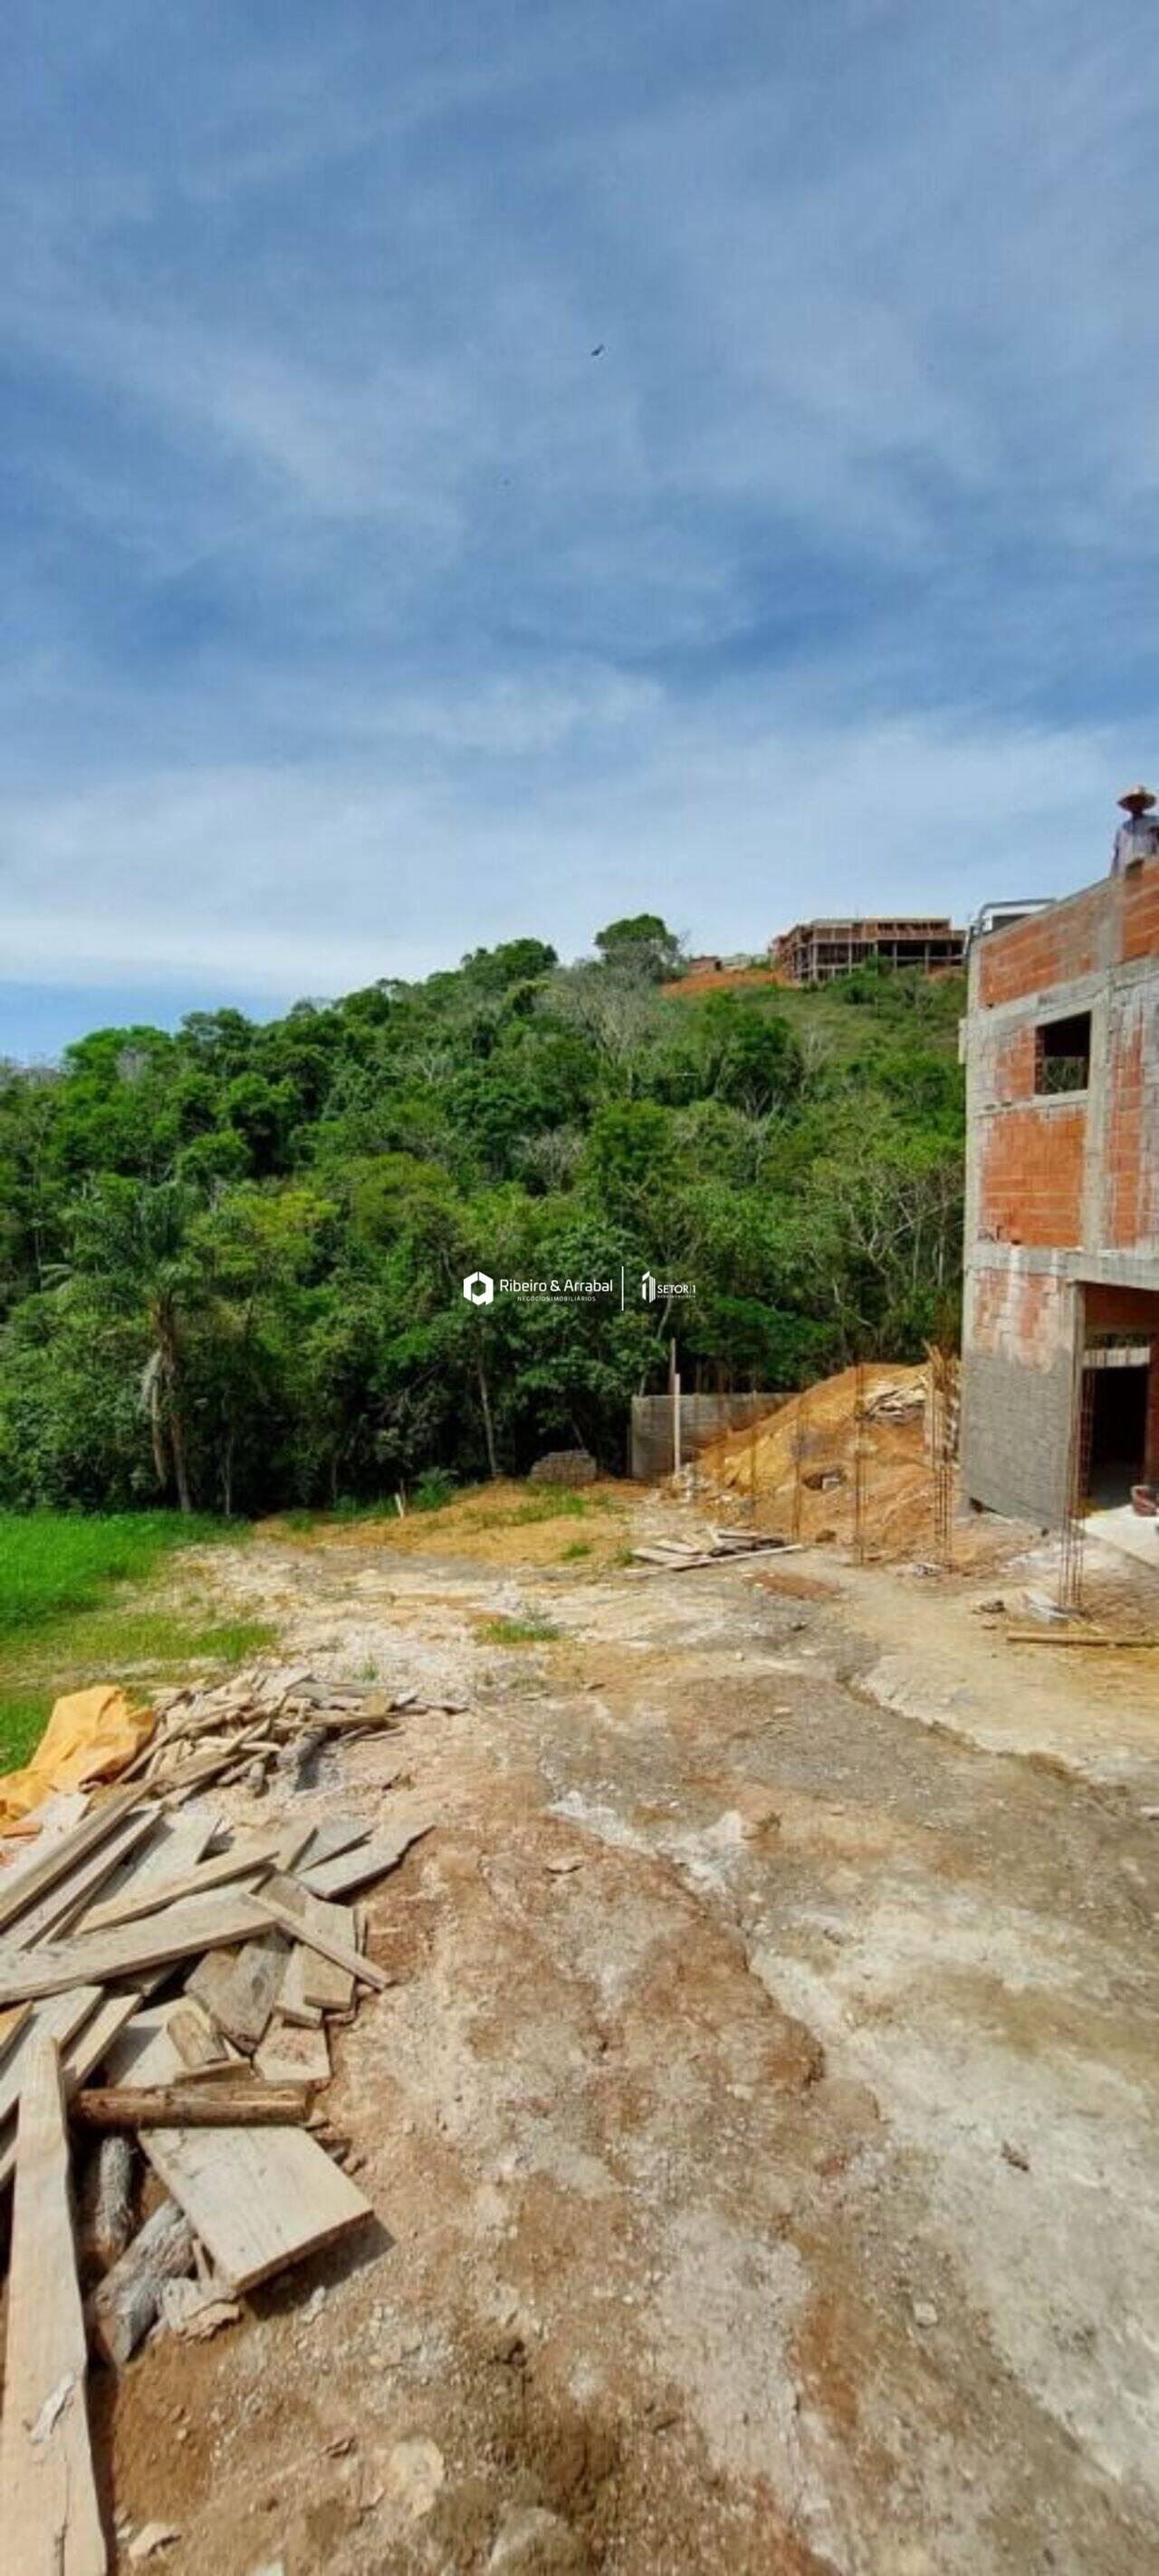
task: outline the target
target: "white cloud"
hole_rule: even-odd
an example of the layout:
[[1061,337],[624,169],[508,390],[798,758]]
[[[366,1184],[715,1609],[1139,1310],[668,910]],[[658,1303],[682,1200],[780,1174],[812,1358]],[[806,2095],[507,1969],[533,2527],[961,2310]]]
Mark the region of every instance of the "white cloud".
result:
[[[338,991],[379,976],[420,974],[477,944],[528,932],[576,954],[623,904],[656,906],[704,947],[759,948],[777,928],[810,911],[902,907],[959,910],[1002,895],[1068,891],[1105,867],[1113,817],[1106,785],[1129,765],[1127,744],[1099,735],[905,721],[833,728],[803,720],[767,727],[751,704],[711,723],[668,704],[633,728],[632,751],[599,774],[594,760],[548,788],[530,811],[514,795],[485,806],[473,791],[470,765],[459,788],[443,777],[437,790],[401,772],[250,770],[136,776],[131,785],[25,804],[12,818],[12,848],[30,853],[0,872],[0,953],[7,976],[77,984],[234,979],[277,996]],[[55,886],[50,931],[36,890]]]

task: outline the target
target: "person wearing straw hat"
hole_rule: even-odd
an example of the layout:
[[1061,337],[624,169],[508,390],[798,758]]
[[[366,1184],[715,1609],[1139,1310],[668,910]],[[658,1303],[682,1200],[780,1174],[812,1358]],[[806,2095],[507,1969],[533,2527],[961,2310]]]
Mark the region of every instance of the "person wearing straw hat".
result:
[[1149,818],[1157,800],[1145,787],[1139,786],[1125,793],[1117,800],[1127,819],[1116,831],[1111,868],[1112,876],[1120,875],[1134,861],[1159,851],[1159,824]]

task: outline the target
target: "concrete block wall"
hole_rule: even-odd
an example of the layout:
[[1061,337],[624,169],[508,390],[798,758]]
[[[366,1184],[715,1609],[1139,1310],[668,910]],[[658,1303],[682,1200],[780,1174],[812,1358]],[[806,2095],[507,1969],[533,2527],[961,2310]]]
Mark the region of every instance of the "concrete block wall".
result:
[[1076,1386],[1079,1293],[1074,1284],[1050,1272],[1021,1270],[1014,1259],[1009,1266],[979,1270],[967,1282],[960,1447],[963,1492],[994,1510],[1055,1526],[1065,1514],[1070,1474],[1070,1436]]

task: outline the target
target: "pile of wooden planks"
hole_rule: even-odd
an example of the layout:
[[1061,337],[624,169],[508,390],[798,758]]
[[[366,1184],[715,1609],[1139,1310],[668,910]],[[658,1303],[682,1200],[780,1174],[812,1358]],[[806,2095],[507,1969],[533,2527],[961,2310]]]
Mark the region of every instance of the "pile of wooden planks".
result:
[[[371,1683],[320,1679],[307,1669],[268,1665],[249,1668],[211,1686],[193,1685],[156,1699],[157,1726],[149,1742],[123,1776],[147,1781],[178,1801],[210,1783],[244,1778],[250,1789],[264,1789],[272,1773],[287,1772],[297,1778],[326,1741],[393,1727],[401,1713],[419,1714],[437,1704],[420,1701],[416,1691],[392,1696]],[[443,1701],[440,1709],[461,1705]]]
[[[0,2518],[11,2563],[32,2576],[95,2576],[107,2566],[88,2443],[85,2384],[88,2348],[118,2368],[159,2320],[181,2334],[205,2334],[236,2316],[238,2294],[366,2221],[372,2209],[346,2169],[352,2150],[332,2133],[317,2099],[330,2074],[329,2022],[351,2018],[361,1994],[392,1982],[366,1952],[363,1909],[346,1901],[390,1870],[430,1826],[414,1809],[375,1831],[354,1817],[238,1834],[135,1781],[92,1803],[78,1821],[67,1803],[0,1873],[0,2192],[14,2180],[0,2476]],[[81,2214],[79,2250],[73,2227],[73,2168]]]
[[633,1550],[633,1561],[652,1566],[683,1570],[768,1551],[783,1553],[800,1552],[780,1537],[734,1529],[712,1528],[703,1542],[661,1540]]
[[867,1421],[881,1420],[890,1423],[901,1423],[913,1419],[924,1411],[927,1400],[927,1390],[924,1384],[918,1382],[911,1384],[889,1383],[879,1388],[867,1398],[863,1408],[863,1418]]

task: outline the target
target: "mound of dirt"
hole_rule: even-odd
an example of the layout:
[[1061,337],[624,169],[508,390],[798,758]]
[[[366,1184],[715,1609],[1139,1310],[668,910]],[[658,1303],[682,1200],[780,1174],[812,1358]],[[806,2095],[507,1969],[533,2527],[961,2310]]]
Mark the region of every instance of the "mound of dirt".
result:
[[850,1368],[801,1392],[748,1428],[725,1433],[698,1455],[698,1477],[720,1496],[754,1502],[756,1527],[811,1542],[828,1535],[846,1540],[853,1536],[858,1467],[861,1475],[863,1536],[874,1549],[888,1555],[910,1555],[931,1543],[933,1500],[931,1468],[926,1448],[927,1368],[882,1364],[858,1369]]

